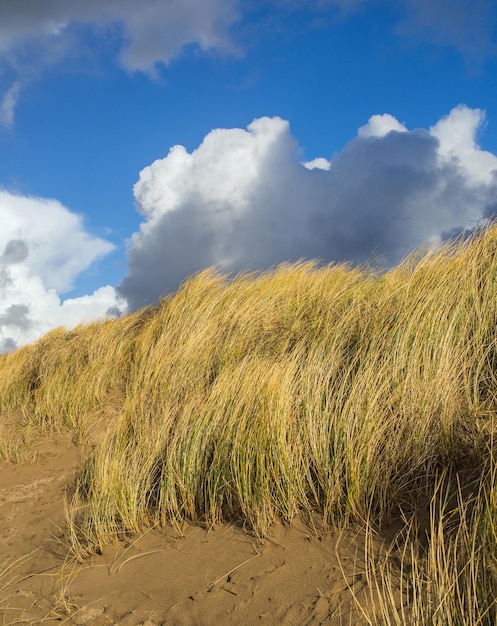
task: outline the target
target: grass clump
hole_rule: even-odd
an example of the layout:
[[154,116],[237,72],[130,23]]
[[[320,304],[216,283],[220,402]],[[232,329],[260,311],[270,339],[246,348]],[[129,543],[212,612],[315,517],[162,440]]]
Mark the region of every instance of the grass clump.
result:
[[[407,608],[398,607],[391,587],[381,585],[383,621],[398,623],[432,624],[495,624],[496,570],[494,420],[496,411],[497,227],[491,227],[469,238],[435,249],[384,274],[340,265],[321,267],[314,263],[285,264],[270,272],[239,276],[231,281],[209,269],[186,282],[179,291],[156,306],[115,321],[82,326],[70,332],[54,331],[35,344],[0,358],[0,407],[3,412],[22,410],[26,423],[45,429],[73,428],[80,439],[91,442],[79,475],[70,516],[73,546],[78,553],[101,546],[121,534],[157,524],[178,523],[187,518],[212,524],[222,519],[236,519],[263,536],[274,519],[290,519],[299,511],[320,511],[327,522],[340,525],[356,520],[376,529],[401,513],[412,529],[422,508],[431,510],[426,549],[413,532],[404,541],[413,548],[400,554],[415,576],[408,585]],[[459,494],[448,509],[440,489],[440,475],[453,477],[450,486]],[[470,488],[477,480],[482,484],[476,492]]]

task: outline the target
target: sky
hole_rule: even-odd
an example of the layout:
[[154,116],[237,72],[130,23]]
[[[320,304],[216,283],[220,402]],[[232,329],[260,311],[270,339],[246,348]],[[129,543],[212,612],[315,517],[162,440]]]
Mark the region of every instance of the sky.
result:
[[62,325],[69,328],[94,319],[121,315],[156,302],[198,271],[213,266],[226,273],[269,268],[286,261],[305,259],[392,267],[421,245],[434,245],[472,229],[497,212],[497,2],[489,0],[140,0],[0,0],[0,352],[11,351]]

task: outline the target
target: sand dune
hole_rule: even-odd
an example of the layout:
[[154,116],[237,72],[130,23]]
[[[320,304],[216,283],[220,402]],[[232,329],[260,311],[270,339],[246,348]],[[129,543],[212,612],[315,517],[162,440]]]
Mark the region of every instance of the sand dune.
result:
[[70,495],[71,482],[80,452],[70,441],[59,437],[51,439],[38,446],[36,461],[14,465],[4,462],[0,463],[0,525],[3,529],[0,544],[2,563],[0,571],[0,618],[2,624],[68,624],[102,626],[113,624],[137,625],[284,624],[358,624],[357,604],[364,605],[370,600],[364,561],[364,533],[351,530],[340,534],[318,528],[319,519],[309,523],[297,518],[291,525],[275,524],[264,543],[236,524],[207,528],[186,524],[181,537],[175,529],[152,529],[107,547],[102,555],[93,555],[82,564],[69,560],[63,537],[64,509]]
[[[192,278],[158,305],[112,321],[53,331],[37,343],[0,358],[0,457],[18,464],[0,466],[0,595],[1,623],[134,624],[382,624],[494,626],[497,621],[496,518],[497,353],[495,298],[497,291],[497,226],[409,259],[384,275],[345,266],[318,267],[315,263],[288,264],[261,275],[241,275],[231,280],[210,269]],[[321,527],[323,517],[348,530],[334,533]],[[205,522],[180,529],[163,526],[186,519]],[[346,525],[352,522],[362,525],[362,532]],[[19,461],[28,455],[36,457],[31,463]],[[46,433],[68,434],[47,439]]]

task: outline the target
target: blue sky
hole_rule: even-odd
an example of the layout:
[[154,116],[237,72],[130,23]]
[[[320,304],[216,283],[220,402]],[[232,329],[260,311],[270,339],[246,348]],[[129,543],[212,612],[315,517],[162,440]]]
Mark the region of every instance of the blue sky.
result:
[[283,261],[310,258],[361,263],[374,257],[381,266],[392,266],[422,242],[436,243],[476,224],[497,207],[497,9],[491,0],[318,0],[312,1],[186,0],[182,2],[114,0],[0,0],[0,351],[14,348],[61,324],[69,326],[111,312],[134,310],[177,288],[187,276],[213,264],[227,272],[271,266]]

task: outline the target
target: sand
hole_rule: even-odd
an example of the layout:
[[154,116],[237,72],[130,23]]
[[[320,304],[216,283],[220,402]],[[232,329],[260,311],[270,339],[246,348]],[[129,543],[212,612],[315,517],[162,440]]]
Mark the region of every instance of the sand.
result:
[[[310,523],[298,518],[290,524],[274,524],[267,539],[263,543],[235,523],[208,529],[186,524],[181,537],[173,528],[150,530],[107,547],[101,555],[93,555],[81,564],[67,558],[67,546],[64,542],[64,513],[80,452],[68,438],[56,437],[44,441],[38,448],[36,461],[17,464],[0,462],[0,624],[68,624],[102,626],[113,624],[153,626],[162,624],[181,625],[329,625],[366,623],[361,616],[361,607],[373,606],[364,555],[365,533],[353,529],[340,533],[324,530],[317,519]],[[374,539],[378,556],[387,535]]]

